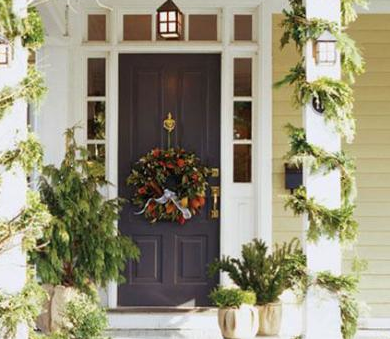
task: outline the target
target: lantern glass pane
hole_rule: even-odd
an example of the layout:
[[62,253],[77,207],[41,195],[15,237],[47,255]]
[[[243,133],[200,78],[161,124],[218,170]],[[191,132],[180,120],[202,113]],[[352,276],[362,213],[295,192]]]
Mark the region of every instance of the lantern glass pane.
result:
[[177,27],[176,23],[169,23],[169,32],[176,32],[176,27]]
[[159,13],[160,19],[161,22],[165,22],[168,21],[168,13],[166,12],[161,12]]
[[176,12],[174,11],[170,11],[169,14],[169,21],[176,21]]
[[160,32],[165,33],[168,31],[168,27],[167,23],[161,23],[160,26]]
[[322,41],[318,41],[316,49],[317,49],[317,63],[321,64],[334,65],[337,60],[336,48],[336,44],[333,42]]

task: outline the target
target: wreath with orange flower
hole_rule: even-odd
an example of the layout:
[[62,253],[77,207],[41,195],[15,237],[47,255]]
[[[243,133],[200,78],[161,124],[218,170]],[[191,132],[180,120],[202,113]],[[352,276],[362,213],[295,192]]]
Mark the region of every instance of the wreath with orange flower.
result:
[[[200,213],[206,202],[206,192],[208,184],[207,179],[209,175],[209,170],[206,166],[202,165],[199,158],[193,153],[189,153],[180,148],[174,149],[172,148],[167,150],[159,149],[154,149],[141,158],[134,166],[130,175],[127,180],[128,185],[133,185],[134,191],[132,203],[140,209],[139,214],[143,214],[147,220],[153,223],[160,221],[164,221],[177,222],[182,225],[193,216]],[[170,200],[169,196],[165,199],[166,192],[170,193]]]

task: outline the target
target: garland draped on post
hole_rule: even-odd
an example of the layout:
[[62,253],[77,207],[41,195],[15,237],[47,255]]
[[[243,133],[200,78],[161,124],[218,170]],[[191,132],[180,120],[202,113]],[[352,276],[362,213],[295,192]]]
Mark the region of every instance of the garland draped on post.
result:
[[[41,306],[46,298],[46,294],[35,280],[35,272],[29,269],[26,286],[18,293],[10,295],[0,290],[0,335],[6,339],[14,339],[17,333],[17,328],[20,323],[26,323],[32,332],[35,326],[35,321],[41,310]],[[13,248],[12,239],[20,235],[22,239],[22,247],[24,251],[29,251],[37,248],[37,241],[42,238],[44,228],[49,224],[51,217],[46,205],[42,204],[38,193],[28,191],[26,205],[12,220],[0,220],[0,256]],[[41,47],[44,41],[44,33],[43,24],[37,9],[29,7],[25,18],[21,18],[14,13],[12,7],[12,0],[0,0],[0,34],[6,37],[13,48],[15,38],[20,38],[24,48],[35,50]],[[14,87],[6,86],[0,90],[0,123],[6,113],[14,105],[17,100],[23,100],[31,104],[37,104],[43,97],[46,91],[42,75],[33,67],[29,67],[27,76]],[[18,164],[27,175],[36,167],[40,168],[42,160],[42,148],[38,140],[33,134],[29,133],[26,140],[18,142],[15,147],[0,154],[0,165],[4,171],[12,171]]]
[[[303,56],[296,66],[280,81],[274,84],[276,88],[285,85],[294,85],[292,101],[296,108],[304,106],[313,100],[321,104],[324,109],[324,120],[334,126],[335,130],[349,143],[353,141],[356,129],[353,114],[353,106],[354,102],[353,91],[350,85],[354,83],[355,76],[363,73],[365,64],[360,52],[355,43],[345,32],[346,26],[358,18],[354,6],[359,5],[367,8],[367,0],[341,0],[341,24],[321,19],[307,19],[305,7],[302,0],[289,0],[291,10],[283,10],[284,17],[281,26],[284,30],[281,40],[281,49],[293,41],[301,55],[306,44],[319,38],[324,32],[328,31],[337,39],[337,47],[341,57],[341,67],[344,80],[337,80],[326,77],[322,77],[310,83],[307,79],[304,65],[305,61]],[[343,243],[356,241],[358,233],[358,224],[353,217],[355,207],[353,203],[356,193],[354,160],[343,151],[331,153],[317,146],[307,142],[305,130],[288,124],[287,128],[290,140],[290,151],[286,154],[285,159],[289,165],[298,166],[307,166],[311,173],[320,173],[326,174],[334,170],[339,170],[341,175],[342,197],[342,207],[335,209],[330,209],[316,202],[314,198],[308,197],[304,186],[298,189],[286,198],[285,208],[291,208],[295,215],[308,215],[309,227],[307,234],[308,241],[317,242],[322,235],[331,239],[337,238]],[[344,275],[336,276],[328,272],[320,272],[313,278],[303,271],[302,276],[306,285],[305,290],[311,285],[319,286],[338,296],[340,304],[342,323],[341,331],[344,339],[352,339],[357,331],[357,323],[359,315],[359,305],[355,297],[358,287],[359,278],[351,275]]]
[[30,66],[27,75],[19,84],[14,87],[10,87],[6,86],[0,92],[0,120],[4,117],[5,113],[13,106],[16,100],[21,99],[25,101],[30,104],[36,104],[40,102],[46,93],[47,89],[44,84],[44,80],[41,74],[35,68]]

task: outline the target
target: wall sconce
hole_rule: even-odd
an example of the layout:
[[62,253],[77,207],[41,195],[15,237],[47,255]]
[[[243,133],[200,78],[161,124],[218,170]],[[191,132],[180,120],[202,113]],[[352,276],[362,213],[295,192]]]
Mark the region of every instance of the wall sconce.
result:
[[4,36],[0,35],[0,66],[5,66],[9,65],[10,59],[10,53],[11,49],[10,42]]
[[183,19],[183,15],[179,8],[176,6],[172,0],[167,0],[162,6],[157,9],[157,17],[158,33],[162,38],[167,39],[180,39],[182,35]]
[[325,31],[325,32],[321,34],[319,38],[315,41],[314,46],[314,52],[316,63],[317,65],[326,66],[332,66],[336,64],[337,60],[337,48],[336,46],[337,40],[329,31]]
[[320,98],[318,97],[314,97],[312,101],[312,106],[316,113],[323,114],[325,110],[325,108]]
[[303,172],[302,167],[298,167],[289,165],[290,164],[285,164],[285,189],[287,189],[291,191],[292,192],[296,189],[303,185]]

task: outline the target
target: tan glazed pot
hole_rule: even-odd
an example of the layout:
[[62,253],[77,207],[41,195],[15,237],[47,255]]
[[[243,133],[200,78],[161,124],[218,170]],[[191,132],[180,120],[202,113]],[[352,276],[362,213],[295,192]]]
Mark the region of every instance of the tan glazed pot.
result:
[[242,305],[239,309],[231,308],[227,308],[219,309],[218,314],[218,321],[223,337],[227,339],[250,339],[255,337],[258,331],[259,325],[258,312],[256,308],[248,305]]
[[259,328],[258,335],[263,336],[275,336],[279,334],[281,326],[282,316],[282,302],[274,302],[276,303],[271,303],[263,305],[256,306],[258,310],[260,327]]
[[37,322],[37,326],[43,333],[47,334],[58,329],[62,327],[63,321],[63,317],[62,315],[65,309],[67,303],[73,299],[77,294],[77,292],[74,288],[61,286],[43,285],[43,287],[49,296],[48,300],[44,306],[44,311],[38,318]]

